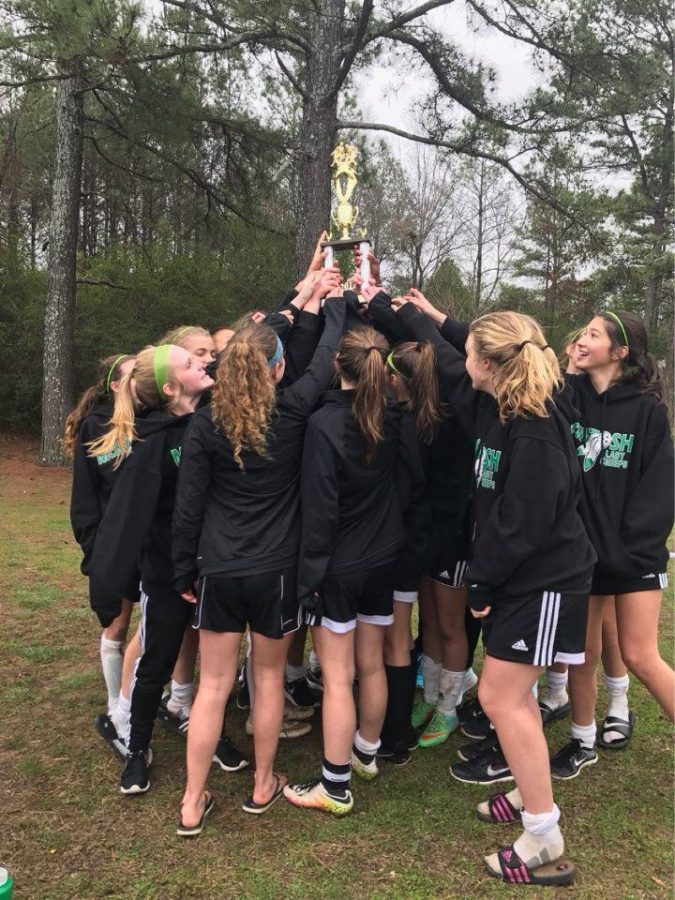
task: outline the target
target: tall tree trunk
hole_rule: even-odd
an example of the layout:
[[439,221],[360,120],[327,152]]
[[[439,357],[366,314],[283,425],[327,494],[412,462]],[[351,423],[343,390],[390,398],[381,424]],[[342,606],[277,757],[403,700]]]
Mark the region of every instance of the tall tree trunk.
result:
[[485,161],[481,161],[480,167],[478,200],[477,219],[477,247],[475,265],[474,308],[474,314],[477,315],[480,307],[483,284],[483,261],[484,239],[484,205],[485,183]]
[[43,465],[64,465],[65,461],[61,440],[64,422],[72,401],[73,337],[76,290],[76,271],[79,209],[82,165],[84,111],[83,100],[83,79],[80,65],[76,65],[71,74],[59,82],[56,93],[56,150],[49,234],[48,282],[43,357],[42,430],[39,463]]
[[337,96],[333,97],[332,92],[338,76],[341,60],[340,49],[343,39],[345,0],[316,0],[310,31],[310,45],[312,49],[308,62],[301,134],[301,152],[299,160],[299,176],[298,221],[295,245],[295,267],[298,278],[303,275],[309,262],[316,242],[322,230],[329,227],[331,202],[331,178],[330,161],[336,138],[337,114]]

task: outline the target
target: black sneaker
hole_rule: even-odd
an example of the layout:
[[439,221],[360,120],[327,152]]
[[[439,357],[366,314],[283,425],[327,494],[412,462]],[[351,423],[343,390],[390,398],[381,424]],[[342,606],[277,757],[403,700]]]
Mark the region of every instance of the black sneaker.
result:
[[284,693],[288,702],[297,707],[304,708],[314,708],[320,706],[320,700],[309,686],[305,677],[291,681],[287,681],[285,687]]
[[494,734],[494,729],[489,719],[483,711],[478,698],[475,698],[466,702],[457,708],[457,712],[461,731],[466,737],[472,740],[481,740]]
[[212,760],[223,770],[229,772],[236,772],[249,766],[249,761],[243,753],[237,749],[230,739],[223,735],[220,739],[217,746]]
[[117,731],[109,715],[102,713],[95,717],[94,723],[97,731],[100,735],[108,744],[119,759],[126,761],[128,753],[125,743],[119,736]]
[[460,747],[457,751],[457,754],[462,761],[467,762],[474,760],[486,753],[500,749],[499,741],[496,734],[492,733],[480,741],[473,741]]
[[306,681],[311,690],[323,692],[324,688],[321,670],[314,670],[309,669],[305,678]]
[[584,747],[578,739],[573,739],[551,758],[551,773],[554,778],[564,780],[573,779],[587,766],[595,764],[598,760],[598,755],[595,749]]
[[384,761],[396,767],[403,767],[409,764],[412,760],[412,754],[404,742],[400,742],[393,750],[380,747],[376,755],[378,760]]
[[251,708],[250,699],[250,695],[246,672],[246,663],[243,664],[239,677],[239,684],[236,696],[236,707],[242,710],[248,710]]
[[513,781],[513,776],[500,750],[492,750],[473,760],[457,763],[450,766],[450,773],[456,779],[464,783],[477,784],[488,784]]
[[157,712],[156,719],[159,724],[168,731],[174,734],[184,736],[186,735],[189,723],[189,716],[184,716],[182,713],[176,714],[169,710],[167,705],[170,695],[163,697]]
[[121,778],[120,790],[123,794],[130,795],[138,794],[147,792],[150,787],[150,781],[148,777],[148,770],[149,766],[148,755],[145,751],[138,751],[129,754],[126,765]]

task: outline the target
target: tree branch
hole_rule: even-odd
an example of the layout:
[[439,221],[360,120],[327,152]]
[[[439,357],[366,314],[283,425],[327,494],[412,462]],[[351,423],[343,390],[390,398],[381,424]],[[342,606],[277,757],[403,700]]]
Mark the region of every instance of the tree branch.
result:
[[372,14],[374,4],[373,0],[364,0],[354,34],[352,41],[345,53],[335,82],[327,96],[322,99],[323,104],[328,105],[334,101],[337,97],[339,92],[351,69],[357,54],[362,46],[365,33]]
[[309,95],[286,66],[281,57],[278,51],[275,51],[275,56],[278,64],[282,72],[287,78],[292,85],[305,101],[309,99]]
[[[421,17],[431,10],[444,6],[450,6],[455,0],[429,0],[429,2],[423,3],[409,11],[393,18],[391,21],[377,30],[366,35],[362,46],[388,35],[392,32]],[[343,52],[348,52],[348,48],[344,47]]]
[[131,288],[108,281],[104,279],[100,280],[83,278],[76,278],[76,284],[99,286],[104,286],[120,290],[128,291]]

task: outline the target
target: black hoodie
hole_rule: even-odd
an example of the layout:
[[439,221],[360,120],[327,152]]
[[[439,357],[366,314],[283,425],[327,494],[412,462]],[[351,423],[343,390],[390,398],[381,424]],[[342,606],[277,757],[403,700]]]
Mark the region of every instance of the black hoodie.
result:
[[307,422],[321,394],[329,385],[333,376],[333,357],[343,332],[346,305],[340,300],[328,300],[325,306],[325,328],[309,368],[291,387],[278,392],[273,421],[267,435],[267,453],[264,457],[250,450],[242,451],[243,471],[237,465],[227,438],[213,422],[210,406],[196,414],[186,437],[173,524],[173,544],[174,584],[179,592],[190,586],[199,575],[218,573],[242,575],[278,570],[296,564],[300,533],[299,512],[299,485],[301,458]]
[[388,403],[383,425],[383,437],[373,458],[366,462],[366,441],[352,411],[353,390],[334,390],[323,395],[321,408],[311,417],[307,430],[302,467],[302,536],[298,568],[298,596],[305,606],[311,609],[313,596],[327,575],[359,571],[394,561],[406,538],[403,513],[412,498],[422,491],[424,478],[414,421],[411,416],[403,416],[397,404],[392,401]]
[[577,509],[581,493],[580,476],[567,421],[552,403],[548,404],[548,417],[512,417],[504,425],[500,422],[496,400],[487,394],[473,389],[465,367],[465,358],[449,343],[444,341],[431,321],[410,303],[398,312],[408,329],[419,340],[431,340],[435,345],[441,386],[466,431],[475,437],[475,492],[472,506],[473,534],[471,557],[465,580],[477,593],[489,598],[488,602],[541,590],[584,593],[588,590],[596,557]]
[[139,563],[144,590],[149,593],[154,589],[171,590],[170,528],[184,432],[193,414],[174,416],[165,411],[151,411],[136,420],[137,439],[119,472],[97,533],[89,569],[90,581],[90,601],[104,628],[119,614],[121,607],[120,599]]
[[107,457],[91,458],[87,453],[87,444],[100,438],[107,430],[113,410],[110,403],[102,403],[96,405],[81,423],[73,461],[73,476],[71,492],[70,517],[73,534],[83,553],[81,572],[87,576],[97,531],[113,488],[114,483],[119,470],[112,467],[119,454],[111,454]]
[[641,393],[637,385],[629,381],[619,381],[599,395],[587,374],[566,376],[579,414],[571,419],[571,430],[576,443],[582,475],[582,514],[590,537],[598,554],[598,571],[604,576],[632,579],[665,572],[669,556],[666,543],[673,524],[674,465],[673,444],[666,410],[652,397]]

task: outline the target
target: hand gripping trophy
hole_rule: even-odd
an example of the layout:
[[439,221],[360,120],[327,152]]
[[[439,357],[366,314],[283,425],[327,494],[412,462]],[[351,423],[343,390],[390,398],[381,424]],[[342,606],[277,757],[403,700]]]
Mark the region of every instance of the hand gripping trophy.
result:
[[339,238],[322,242],[321,247],[328,250],[325,259],[325,267],[333,266],[335,252],[359,248],[361,256],[360,276],[366,284],[370,274],[369,252],[371,242],[365,238],[366,230],[362,228],[360,237],[353,237],[350,233],[354,227],[358,214],[358,208],[352,204],[351,199],[357,184],[356,167],[357,148],[352,145],[341,143],[334,149],[331,160],[333,172],[333,186],[338,205],[331,212],[332,223],[341,233]]

